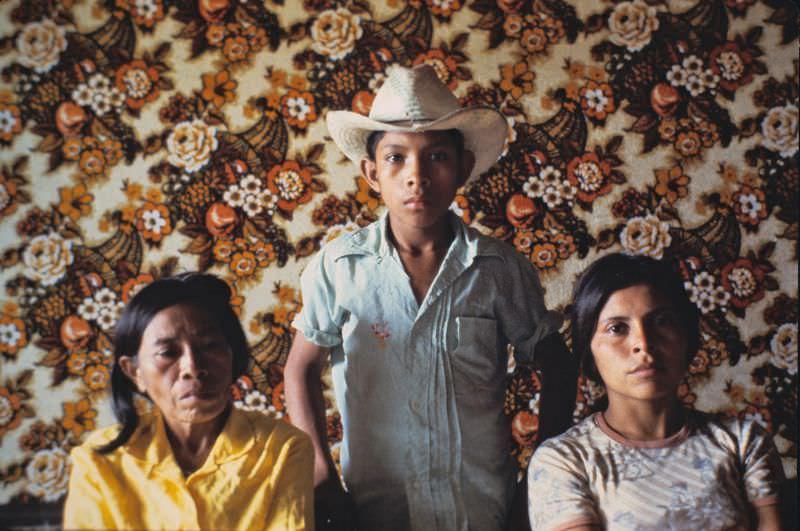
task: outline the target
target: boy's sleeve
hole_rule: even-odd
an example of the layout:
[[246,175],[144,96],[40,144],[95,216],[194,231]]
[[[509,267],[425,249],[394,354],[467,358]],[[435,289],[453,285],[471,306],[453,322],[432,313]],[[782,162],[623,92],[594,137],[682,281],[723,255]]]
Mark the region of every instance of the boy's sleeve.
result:
[[301,275],[301,285],[303,308],[292,323],[295,329],[301,332],[308,341],[322,347],[332,347],[341,343],[341,327],[343,323],[342,313],[336,304],[336,284],[331,276],[332,268],[326,267],[325,253],[319,252],[309,263]]
[[575,459],[567,447],[544,444],[537,449],[529,464],[527,477],[528,483],[528,511],[532,531],[543,530],[566,529],[571,527],[585,525],[599,525],[602,521],[598,514],[594,498],[589,488],[587,475],[580,460]]
[[781,461],[771,437],[759,424],[753,421],[741,423],[740,444],[740,452],[744,465],[744,481],[746,493],[749,500],[753,505],[758,506],[770,505],[779,503],[779,496],[783,480],[783,470]]
[[558,312],[550,311],[545,307],[543,290],[536,271],[527,259],[512,249],[506,258],[507,268],[502,277],[505,283],[504,292],[498,300],[504,305],[500,312],[502,319],[501,325],[508,341],[514,346],[516,360],[523,363],[531,363],[535,361],[534,354],[537,342],[558,331],[564,319]]

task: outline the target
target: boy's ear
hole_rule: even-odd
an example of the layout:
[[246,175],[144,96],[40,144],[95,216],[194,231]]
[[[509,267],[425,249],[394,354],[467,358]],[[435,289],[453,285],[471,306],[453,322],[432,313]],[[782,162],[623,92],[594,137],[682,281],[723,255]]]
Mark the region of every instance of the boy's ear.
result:
[[459,186],[464,185],[471,174],[473,169],[475,165],[475,156],[473,152],[469,150],[464,149],[462,153],[461,164],[461,174],[459,177]]
[[362,175],[372,189],[376,192],[380,193],[380,186],[377,177],[377,169],[376,162],[367,158],[362,158],[360,166]]

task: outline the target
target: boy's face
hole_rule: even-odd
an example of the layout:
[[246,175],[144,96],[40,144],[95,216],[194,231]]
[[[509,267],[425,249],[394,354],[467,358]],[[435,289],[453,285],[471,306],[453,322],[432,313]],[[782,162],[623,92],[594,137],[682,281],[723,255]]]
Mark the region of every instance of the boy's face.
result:
[[470,151],[458,149],[453,140],[448,134],[440,131],[428,131],[418,133],[386,132],[375,149],[375,160],[363,159],[361,165],[362,173],[372,189],[380,193],[390,213],[394,226],[403,225],[411,229],[429,228],[445,220],[445,215],[455,196],[456,190],[465,183],[474,166],[474,156]]

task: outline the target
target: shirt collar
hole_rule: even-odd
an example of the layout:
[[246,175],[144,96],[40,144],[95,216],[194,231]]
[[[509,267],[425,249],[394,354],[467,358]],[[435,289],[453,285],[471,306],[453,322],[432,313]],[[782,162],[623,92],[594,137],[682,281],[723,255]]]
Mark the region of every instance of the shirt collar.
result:
[[[127,452],[138,460],[142,461],[148,465],[151,471],[156,470],[162,473],[181,472],[175,459],[166,433],[166,429],[163,417],[155,407],[152,412],[141,417],[139,421],[139,427],[126,445]],[[257,436],[246,414],[231,406],[230,412],[222,430],[213,445],[206,462],[194,474],[215,469],[218,465],[236,459],[250,450],[254,444]]]
[[[476,256],[494,256],[502,258],[491,238],[482,238],[478,231],[467,226],[458,215],[448,210],[447,219],[454,231],[454,239],[449,252],[454,253],[452,257],[467,267],[471,264]],[[384,257],[397,256],[397,251],[389,237],[388,210],[385,210],[375,223],[353,234],[350,238],[349,243],[336,258],[352,254],[363,254]],[[455,243],[461,240],[460,245]]]

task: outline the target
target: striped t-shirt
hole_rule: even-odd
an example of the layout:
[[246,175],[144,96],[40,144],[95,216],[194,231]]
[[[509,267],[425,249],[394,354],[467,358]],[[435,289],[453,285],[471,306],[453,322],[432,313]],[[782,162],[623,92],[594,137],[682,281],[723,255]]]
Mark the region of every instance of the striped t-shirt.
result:
[[751,528],[750,511],[752,507],[778,503],[778,495],[783,475],[780,461],[770,436],[755,421],[723,420],[700,412],[688,412],[686,427],[665,440],[644,442],[627,440],[608,426],[600,414],[589,417],[559,437],[545,441],[532,458],[528,471],[529,513],[532,530],[558,530],[580,525],[598,524],[606,529],[710,529]]

